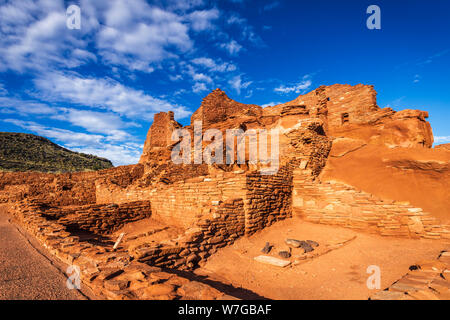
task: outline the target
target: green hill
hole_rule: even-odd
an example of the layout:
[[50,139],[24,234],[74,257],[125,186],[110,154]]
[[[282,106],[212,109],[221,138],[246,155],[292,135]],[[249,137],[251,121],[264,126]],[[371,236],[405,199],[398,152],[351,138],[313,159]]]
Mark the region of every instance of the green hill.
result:
[[56,144],[45,138],[35,135],[22,133],[0,132],[0,171],[28,171],[51,172],[65,172],[88,171],[110,168],[114,165],[109,160],[91,155],[71,151]]

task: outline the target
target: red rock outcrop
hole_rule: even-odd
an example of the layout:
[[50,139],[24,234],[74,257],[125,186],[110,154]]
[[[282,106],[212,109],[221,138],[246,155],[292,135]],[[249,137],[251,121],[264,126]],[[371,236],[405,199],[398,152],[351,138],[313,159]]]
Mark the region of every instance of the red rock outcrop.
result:
[[379,108],[376,99],[377,93],[372,86],[359,84],[355,86],[336,84],[329,86],[322,86],[308,94],[302,95],[291,101],[271,108],[273,113],[279,113],[285,106],[300,106],[309,111],[309,115],[318,117],[325,121],[326,133],[333,137],[343,137],[361,139],[372,144],[385,145],[391,147],[399,146],[404,147],[431,147],[433,143],[433,136],[430,124],[425,119],[429,117],[427,112],[409,109],[396,112],[389,108]]

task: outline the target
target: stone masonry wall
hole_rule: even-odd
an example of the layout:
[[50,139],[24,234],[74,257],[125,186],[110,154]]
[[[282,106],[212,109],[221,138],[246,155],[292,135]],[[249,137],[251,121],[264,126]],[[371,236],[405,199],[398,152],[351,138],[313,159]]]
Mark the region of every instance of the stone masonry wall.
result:
[[92,204],[96,203],[96,194],[95,181],[98,180],[106,181],[109,185],[126,186],[142,176],[144,171],[144,165],[130,165],[92,172],[83,172],[59,174],[53,174],[33,172],[0,172],[0,203],[13,202],[19,201],[27,198],[49,203],[56,206],[81,205]]
[[283,167],[274,175],[262,175],[257,172],[249,173],[247,176],[245,203],[245,234],[250,235],[270,225],[275,222],[292,216],[291,200],[292,190],[292,174],[287,167]]
[[[160,185],[156,188],[139,188],[122,190],[121,201],[132,201],[136,199],[145,199],[150,201],[152,206],[152,217],[169,224],[185,228],[185,234],[176,239],[156,245],[149,244],[133,249],[132,255],[139,261],[160,267],[169,267],[181,269],[191,269],[212,254],[219,248],[232,244],[239,237],[251,234],[268,226],[274,222],[291,216],[292,168],[288,166],[281,168],[276,175],[261,175],[258,171],[247,173],[243,171],[223,172],[205,177],[197,177],[167,185]],[[104,197],[105,201],[111,200],[104,190],[98,190]],[[113,193],[117,195],[117,190]]]
[[132,251],[131,254],[137,261],[147,263],[153,266],[175,268],[182,270],[192,269],[196,267],[200,261],[204,260],[217,251],[217,249],[231,244],[237,239],[245,234],[245,226],[244,203],[242,199],[232,199],[222,202],[213,208],[211,217],[200,219],[194,227],[187,229],[185,233],[179,237],[161,246],[146,246],[140,247]]
[[[138,261],[161,267],[170,267],[184,270],[194,268],[200,262],[215,253],[217,249],[231,244],[241,236],[250,235],[280,220],[291,217],[292,213],[291,201],[292,189],[292,169],[297,163],[293,163],[280,169],[276,175],[262,175],[257,171],[244,174],[240,173],[228,173],[229,178],[223,181],[224,185],[219,185],[219,193],[209,193],[209,187],[217,192],[217,182],[217,178],[198,178],[175,185],[167,189],[171,193],[156,192],[162,202],[158,205],[152,197],[152,211],[165,215],[173,217],[175,208],[169,202],[178,203],[181,197],[188,201],[186,205],[187,211],[179,208],[181,215],[175,214],[177,221],[184,215],[194,217],[197,211],[197,217],[184,226],[192,226],[186,229],[185,234],[161,246],[146,246],[135,249],[132,254]],[[200,194],[207,191],[208,197],[214,196],[217,201]]]
[[132,299],[167,300],[179,299],[190,300],[227,299],[232,298],[215,289],[203,283],[187,279],[172,273],[166,273],[160,268],[133,261],[133,257],[120,246],[115,251],[111,245],[99,244],[84,241],[74,234],[63,224],[53,219],[49,219],[41,210],[42,203],[23,201],[11,205],[11,210],[16,221],[29,232],[53,255],[65,264],[76,266],[80,269],[82,285],[88,286],[97,297],[101,299],[126,300]]
[[341,127],[346,122],[355,124],[363,123],[367,123],[367,116],[379,110],[377,103],[376,96],[377,94],[373,86],[365,85],[358,85],[354,86],[346,85],[332,85],[334,86],[325,87],[324,95],[328,98],[327,106],[328,110],[328,127],[331,129]]
[[348,185],[337,183],[320,183],[311,180],[311,176],[308,171],[298,169],[294,171],[293,213],[311,222],[341,226],[361,230],[365,232],[375,233],[385,236],[393,236],[434,239],[450,239],[450,226],[440,224],[438,220],[419,208],[414,207],[407,203],[382,200],[364,192],[359,191]]
[[188,228],[196,225],[200,218],[211,215],[214,208],[222,202],[232,199],[245,197],[246,178],[243,171],[236,172],[225,172],[214,175],[197,177],[176,182],[172,184],[167,184],[160,183],[155,186],[141,188],[137,187],[131,188],[119,188],[109,189],[109,186],[101,185],[97,185],[97,201],[100,203],[121,203],[142,200],[147,200],[151,202],[152,206],[152,215],[157,219],[169,224],[185,228]]
[[135,202],[124,203],[119,205],[115,204],[105,205],[89,205],[73,207],[50,208],[42,210],[46,217],[56,220],[70,229],[86,231],[99,235],[107,235],[119,229],[124,225],[128,223],[146,218],[151,216],[151,206],[149,201],[139,201]]

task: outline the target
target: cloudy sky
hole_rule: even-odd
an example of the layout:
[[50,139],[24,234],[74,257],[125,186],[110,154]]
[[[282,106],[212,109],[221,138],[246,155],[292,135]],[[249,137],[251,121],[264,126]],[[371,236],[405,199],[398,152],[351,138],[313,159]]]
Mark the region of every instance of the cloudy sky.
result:
[[[190,115],[198,108],[203,97],[219,86],[232,98],[238,101],[266,106],[288,101],[323,84],[345,83],[352,84],[373,84],[378,92],[379,107],[389,106],[397,110],[408,108],[422,109],[430,112],[430,117],[437,143],[450,142],[450,36],[450,1],[355,1],[207,0],[176,0],[156,1],[134,0],[87,0],[73,1],[51,0],[0,1],[0,131],[24,132],[38,134],[70,149],[109,158],[116,165],[136,163],[140,156],[147,131],[156,112],[174,110],[179,123],[188,124]],[[381,9],[381,30],[370,30],[366,27],[367,7],[376,2]],[[66,9],[74,3],[81,9],[81,29],[68,29]]]

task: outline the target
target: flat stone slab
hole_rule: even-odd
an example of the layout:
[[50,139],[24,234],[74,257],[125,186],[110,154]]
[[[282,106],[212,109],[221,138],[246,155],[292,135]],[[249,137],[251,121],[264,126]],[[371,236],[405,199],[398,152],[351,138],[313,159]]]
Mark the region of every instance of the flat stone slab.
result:
[[254,258],[254,260],[255,260],[262,263],[269,264],[274,266],[283,267],[289,266],[291,262],[273,257],[264,255],[261,255]]

